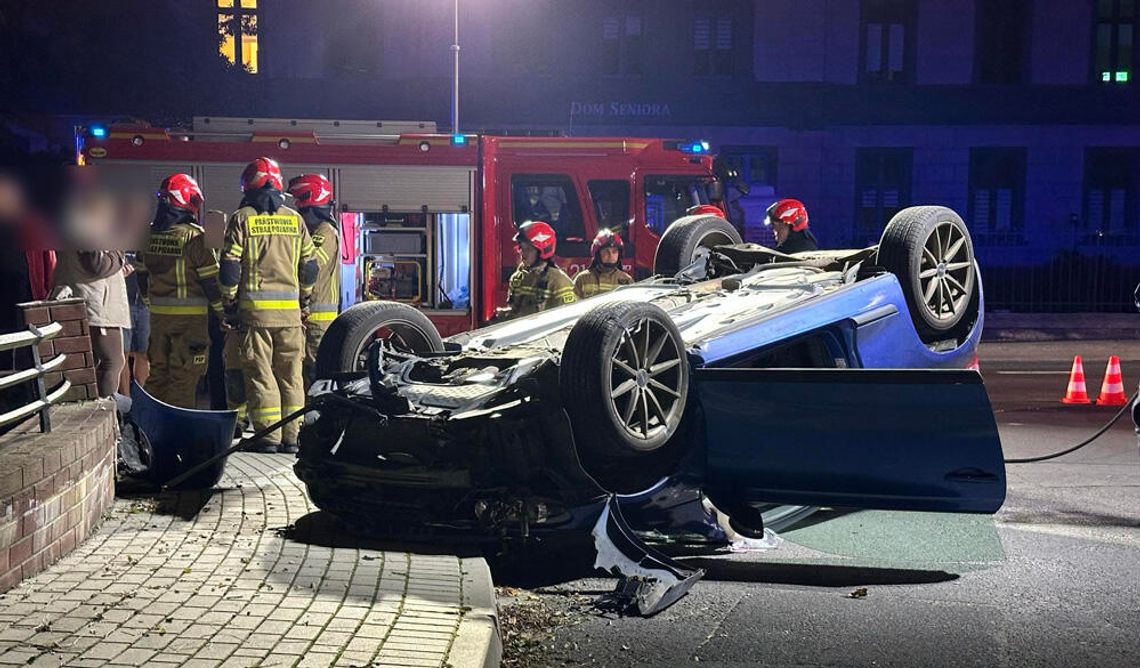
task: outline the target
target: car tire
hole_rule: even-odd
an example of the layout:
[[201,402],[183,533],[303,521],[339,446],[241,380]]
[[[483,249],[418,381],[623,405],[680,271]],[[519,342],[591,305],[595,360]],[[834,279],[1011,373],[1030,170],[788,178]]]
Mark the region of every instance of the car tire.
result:
[[904,209],[896,214],[886,226],[878,247],[877,264],[895,275],[900,284],[916,329],[921,339],[928,342],[951,338],[962,322],[971,323],[977,316],[979,286],[971,237],[961,217],[951,209],[939,206],[921,206]]
[[739,244],[743,242],[738,231],[725,219],[713,215],[694,215],[680,218],[667,227],[659,242],[654,260],[654,273],[671,277],[696,261],[700,254],[715,246]]
[[345,310],[332,322],[322,338],[315,361],[315,376],[319,379],[331,378],[334,374],[361,370],[369,343],[383,330],[389,330],[389,336],[396,337],[409,352],[418,353],[442,352],[443,346],[442,339],[434,324],[420,311],[410,305],[394,302],[372,301],[357,304]]
[[583,454],[596,460],[625,460],[661,450],[679,430],[685,413],[689,381],[689,365],[680,332],[667,314],[656,305],[640,302],[615,302],[596,307],[578,320],[569,333],[562,353],[559,378],[562,401],[572,421],[575,440]]

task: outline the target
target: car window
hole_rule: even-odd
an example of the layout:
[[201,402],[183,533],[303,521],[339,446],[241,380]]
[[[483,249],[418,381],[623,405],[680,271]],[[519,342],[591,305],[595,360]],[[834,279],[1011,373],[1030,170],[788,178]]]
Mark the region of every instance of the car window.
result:
[[645,177],[645,199],[647,224],[652,231],[658,235],[662,234],[668,225],[685,215],[688,208],[703,203],[708,203],[706,188],[711,178],[686,175],[651,175]]
[[562,174],[516,174],[511,177],[512,209],[515,226],[529,220],[548,222],[555,231],[559,244],[560,256],[563,242],[582,242],[585,237],[585,228],[576,190],[570,177]]
[[630,219],[630,183],[625,180],[592,180],[587,183],[599,229],[606,228],[619,232],[624,237],[628,236],[627,230]]

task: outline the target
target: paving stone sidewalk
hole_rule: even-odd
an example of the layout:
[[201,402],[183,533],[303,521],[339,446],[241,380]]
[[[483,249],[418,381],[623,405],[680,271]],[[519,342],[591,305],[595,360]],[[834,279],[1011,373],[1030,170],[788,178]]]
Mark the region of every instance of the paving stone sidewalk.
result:
[[491,581],[483,560],[372,543],[345,533],[328,515],[317,512],[291,471],[293,456],[240,454],[231,458],[219,488],[209,493],[186,493],[139,500],[117,499],[111,514],[88,541],[53,567],[0,597],[0,665],[67,666],[451,666],[455,667],[498,665],[499,647]]

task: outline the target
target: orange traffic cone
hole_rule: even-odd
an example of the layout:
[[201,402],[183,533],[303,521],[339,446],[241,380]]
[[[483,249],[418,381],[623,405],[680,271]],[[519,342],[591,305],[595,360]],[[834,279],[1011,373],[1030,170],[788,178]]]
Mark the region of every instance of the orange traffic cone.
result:
[[1109,359],[1100,395],[1097,400],[1097,405],[1114,406],[1123,406],[1128,402],[1124,390],[1119,356],[1112,355]]
[[1087,393],[1082,361],[1080,355],[1076,355],[1074,361],[1066,393],[1061,402],[1065,404],[1087,404],[1091,403]]

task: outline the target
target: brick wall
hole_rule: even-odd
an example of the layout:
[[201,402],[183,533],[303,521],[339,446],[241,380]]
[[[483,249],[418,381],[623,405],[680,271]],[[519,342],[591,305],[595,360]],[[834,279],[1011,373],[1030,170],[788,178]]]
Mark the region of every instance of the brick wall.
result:
[[31,420],[0,438],[0,593],[11,589],[21,581],[45,569],[70,552],[90,535],[113,502],[117,430],[115,406],[109,399],[61,406],[52,410],[53,432],[40,435],[37,421]]
[[67,355],[61,370],[45,374],[45,388],[49,391],[58,386],[65,377],[73,385],[62,401],[78,401],[98,398],[94,365],[85,304],[81,297],[55,301],[42,301],[19,304],[25,325],[33,325],[40,327],[56,322],[62,325],[62,332],[55,339],[40,344],[40,355],[45,360],[62,353]]

